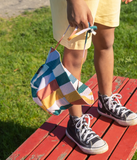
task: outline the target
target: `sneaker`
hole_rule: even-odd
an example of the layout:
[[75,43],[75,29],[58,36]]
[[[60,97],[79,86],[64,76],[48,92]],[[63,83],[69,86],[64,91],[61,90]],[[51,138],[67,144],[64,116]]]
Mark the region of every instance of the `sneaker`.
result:
[[127,107],[122,106],[119,100],[120,99],[123,97],[121,95],[116,93],[117,94],[113,94],[109,97],[105,95],[101,95],[99,92],[99,94],[98,109],[97,109],[99,113],[100,114],[107,117],[112,119],[114,120],[121,125],[125,126],[129,126],[136,125],[137,123],[137,114],[126,108]]
[[[90,127],[90,119],[94,117],[93,116],[89,114],[83,114],[82,117],[78,118],[79,117],[70,116],[70,119],[69,119],[66,131],[66,135],[73,141],[77,144],[82,151],[87,154],[100,154],[106,152],[108,150],[108,146],[106,142],[99,137]],[[88,121],[88,124],[87,121],[85,119],[85,117]]]

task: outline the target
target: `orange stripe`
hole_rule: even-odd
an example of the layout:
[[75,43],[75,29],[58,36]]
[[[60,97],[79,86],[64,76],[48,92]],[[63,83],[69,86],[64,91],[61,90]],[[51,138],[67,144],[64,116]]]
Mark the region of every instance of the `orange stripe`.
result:
[[37,95],[40,100],[43,100],[44,99],[48,96],[53,92],[59,88],[58,84],[56,80],[53,80],[53,81],[49,83],[46,87],[37,92]]
[[77,37],[77,35],[73,35],[69,37],[68,40],[70,40],[76,37]]
[[64,97],[59,87],[58,89],[51,94],[49,96],[42,100],[42,104],[48,109],[49,108],[52,106],[54,105],[52,104],[56,103],[54,102]]

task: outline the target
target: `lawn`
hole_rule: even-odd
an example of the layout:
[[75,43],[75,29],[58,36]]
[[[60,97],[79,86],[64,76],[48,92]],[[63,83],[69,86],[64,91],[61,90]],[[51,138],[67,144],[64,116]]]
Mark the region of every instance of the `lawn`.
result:
[[[37,106],[33,101],[31,96],[30,81],[33,76],[39,67],[44,63],[47,56],[49,50],[51,46],[54,47],[57,43],[53,38],[51,13],[50,8],[42,8],[38,9],[31,13],[27,12],[17,17],[8,19],[4,19],[0,18],[0,160],[4,160],[18,147],[39,127],[48,119],[50,115]],[[122,4],[121,13],[121,21],[120,26],[116,28],[115,35],[115,42],[114,46],[115,58],[115,62],[114,75],[123,76],[137,79],[137,58],[136,54],[137,44],[137,27],[136,23],[137,17],[137,1],[134,1],[129,5]],[[94,51],[93,44],[89,50],[87,60],[83,66],[82,73],[82,81],[85,82],[93,75],[95,74],[95,71],[93,63],[93,49]],[[63,47],[60,45],[57,50],[62,54],[63,52]],[[137,160],[137,151],[136,153],[132,160]]]

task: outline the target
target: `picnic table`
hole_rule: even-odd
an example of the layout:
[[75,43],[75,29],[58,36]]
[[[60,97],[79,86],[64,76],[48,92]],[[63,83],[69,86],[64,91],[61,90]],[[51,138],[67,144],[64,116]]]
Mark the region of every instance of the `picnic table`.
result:
[[[69,114],[67,110],[66,110],[58,116],[53,115],[39,128],[20,146],[6,159],[9,160],[45,160],[43,159],[50,160],[65,160],[63,159],[72,160],[102,160],[131,160],[137,148],[137,125],[128,127],[121,126],[117,123],[110,119],[102,116],[97,112],[98,100],[98,87],[96,74],[89,79],[86,83],[92,90],[94,95],[95,101],[92,106],[82,106],[83,113],[88,113],[93,115],[93,119],[91,121],[91,126],[94,131],[107,142],[109,146],[109,150],[103,154],[95,155],[88,155],[83,153],[75,143],[68,138],[65,134],[65,132],[69,118]],[[113,93],[120,93],[123,97],[121,100],[122,105],[124,105],[128,108],[137,113],[137,79],[130,79],[125,77],[113,76]]]

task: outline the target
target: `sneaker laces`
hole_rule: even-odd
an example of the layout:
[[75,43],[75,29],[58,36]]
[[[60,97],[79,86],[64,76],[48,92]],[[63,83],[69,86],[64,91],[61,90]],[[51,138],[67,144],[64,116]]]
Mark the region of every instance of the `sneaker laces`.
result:
[[130,110],[123,106],[121,104],[119,99],[123,98],[122,97],[122,95],[117,93],[113,94],[109,97],[107,97],[103,98],[108,100],[109,111],[110,110],[112,109],[113,112],[117,111],[117,115],[121,115],[119,114],[122,113],[121,116],[122,118],[125,114],[126,113],[130,111]]
[[[82,117],[80,117],[78,121],[76,123],[76,127],[79,131],[80,138],[84,140],[82,141],[86,141],[87,145],[89,142],[90,141],[96,137],[100,137],[93,131],[92,130],[90,127],[90,120],[94,118],[93,117],[91,114],[83,114]],[[87,121],[85,119],[85,117],[88,121],[88,124]]]

